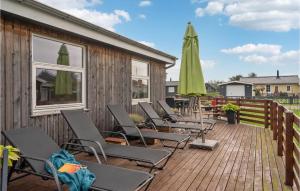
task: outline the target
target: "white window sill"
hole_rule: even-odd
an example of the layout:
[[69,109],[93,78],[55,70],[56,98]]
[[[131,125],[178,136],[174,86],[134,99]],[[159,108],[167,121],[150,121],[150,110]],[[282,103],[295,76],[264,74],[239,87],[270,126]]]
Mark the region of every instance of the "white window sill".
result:
[[64,107],[48,108],[41,108],[32,110],[31,117],[35,117],[40,116],[49,115],[60,114],[61,112],[61,110],[74,110],[81,109],[88,110],[84,107],[86,106],[67,106],[69,107]]
[[138,105],[139,102],[146,102],[151,103],[149,98],[145,99],[132,99],[132,105]]

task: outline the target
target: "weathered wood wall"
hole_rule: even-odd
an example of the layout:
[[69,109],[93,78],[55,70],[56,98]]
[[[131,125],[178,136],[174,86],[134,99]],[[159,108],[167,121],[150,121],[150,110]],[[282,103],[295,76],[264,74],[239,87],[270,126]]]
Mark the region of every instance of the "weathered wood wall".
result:
[[4,15],[1,15],[1,49],[0,86],[1,130],[7,130],[13,128],[38,127],[44,130],[60,144],[71,137],[72,133],[60,114],[33,117],[31,115],[31,37],[32,33],[56,38],[62,40],[80,44],[86,46],[87,68],[87,103],[91,118],[100,130],[112,129],[112,118],[106,107],[107,104],[116,103],[120,103],[130,112],[140,110],[131,105],[131,59],[136,58],[150,62],[150,76],[151,100],[157,108],[156,101],[165,97],[165,65],[149,58],[140,56],[127,51],[84,38],[62,31]]

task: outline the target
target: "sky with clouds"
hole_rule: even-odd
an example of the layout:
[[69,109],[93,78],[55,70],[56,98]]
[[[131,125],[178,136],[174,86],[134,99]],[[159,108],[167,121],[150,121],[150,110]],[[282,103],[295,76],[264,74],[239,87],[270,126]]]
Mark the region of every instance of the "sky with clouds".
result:
[[199,35],[201,62],[206,80],[226,80],[230,77],[237,74],[247,75],[253,71],[259,75],[275,75],[277,68],[282,75],[300,74],[300,39],[299,34],[300,30],[300,7],[299,0],[269,0],[265,1],[257,0],[62,0],[37,0],[92,23],[125,36],[149,46],[166,52],[179,58],[177,64],[172,68],[167,70],[167,79],[178,80],[180,64],[182,42],[187,22],[191,21]]

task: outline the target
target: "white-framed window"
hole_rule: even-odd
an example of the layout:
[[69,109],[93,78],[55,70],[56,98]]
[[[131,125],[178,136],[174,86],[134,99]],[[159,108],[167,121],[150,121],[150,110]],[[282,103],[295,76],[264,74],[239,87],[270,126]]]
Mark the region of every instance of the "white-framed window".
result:
[[150,67],[149,63],[142,61],[134,59],[133,58],[131,63],[132,71],[132,75],[131,73],[132,81],[132,104],[134,105],[139,103],[137,102],[150,102]]
[[291,91],[291,86],[289,85],[287,85],[287,91]]
[[85,47],[51,38],[33,34],[32,39],[32,112],[33,116],[59,113],[63,109],[78,109],[86,107],[86,93],[85,84],[86,80],[85,67]]
[[169,88],[168,86],[168,92],[171,93],[175,93],[175,87],[174,86],[170,86]]

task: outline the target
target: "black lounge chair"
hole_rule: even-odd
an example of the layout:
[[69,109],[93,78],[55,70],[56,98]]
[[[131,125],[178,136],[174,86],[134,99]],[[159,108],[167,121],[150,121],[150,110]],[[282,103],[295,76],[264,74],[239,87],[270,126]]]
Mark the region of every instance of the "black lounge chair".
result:
[[[165,118],[170,121],[174,123],[179,122],[197,123],[201,124],[201,121],[197,120],[184,119],[182,115],[174,112],[171,108],[166,102],[167,101],[162,100],[160,101],[158,101],[158,102],[161,107],[165,112],[166,114]],[[211,130],[213,129],[216,124],[216,120],[210,119],[202,119],[202,122],[209,125],[208,129]]]
[[103,156],[105,160],[107,160],[107,156],[126,159],[146,163],[150,165],[150,173],[155,168],[162,170],[167,163],[172,154],[172,152],[166,150],[145,148],[143,147],[129,146],[129,142],[127,140],[125,135],[121,133],[115,132],[108,132],[111,133],[117,133],[123,136],[127,142],[128,146],[124,145],[111,144],[107,143],[91,120],[83,110],[62,110],[61,113],[76,136],[77,137],[70,140],[71,142],[75,142],[87,146],[91,146],[95,148],[97,153],[98,154]]
[[142,109],[146,114],[148,117],[150,121],[149,123],[157,127],[162,127],[173,128],[177,128],[187,130],[194,131],[198,132],[197,136],[198,136],[206,130],[201,127],[201,124],[188,124],[172,123],[166,120],[161,119],[149,103],[145,102],[139,102],[139,104]]
[[[7,140],[15,147],[20,148],[22,162],[18,165],[14,164],[13,171],[25,173],[10,180],[13,181],[28,175],[35,175],[43,178],[43,180],[55,180],[58,191],[62,191],[62,187],[57,175],[56,169],[48,159],[53,153],[58,152],[60,148],[52,139],[39,129],[35,128],[22,128],[18,129],[13,129],[2,133]],[[94,152],[97,159],[98,163],[84,161],[80,161],[80,163],[86,165],[89,170],[96,175],[96,179],[89,190],[96,190],[122,191],[126,190],[128,191],[139,190],[145,186],[149,186],[153,179],[153,175],[146,172],[126,169],[109,165],[105,165],[101,163],[96,153]],[[49,165],[53,173],[53,176],[44,170],[45,162]],[[68,143],[65,145],[77,146],[82,147],[82,145]],[[91,147],[87,147],[94,151],[96,150]]]
[[[130,118],[128,114],[125,110],[121,105],[109,105],[107,106],[109,110],[114,117],[118,124],[123,130],[125,132],[126,136],[137,137],[141,139],[145,146],[147,146],[145,139],[146,138],[154,139],[158,139],[162,141],[172,141],[177,143],[173,150],[173,154],[177,148],[183,149],[186,145],[190,139],[190,136],[185,134],[171,133],[158,132],[155,127],[153,128],[157,131],[150,131],[140,130]],[[184,143],[184,145],[180,147],[179,147],[181,143]],[[162,144],[166,147],[168,145]]]

